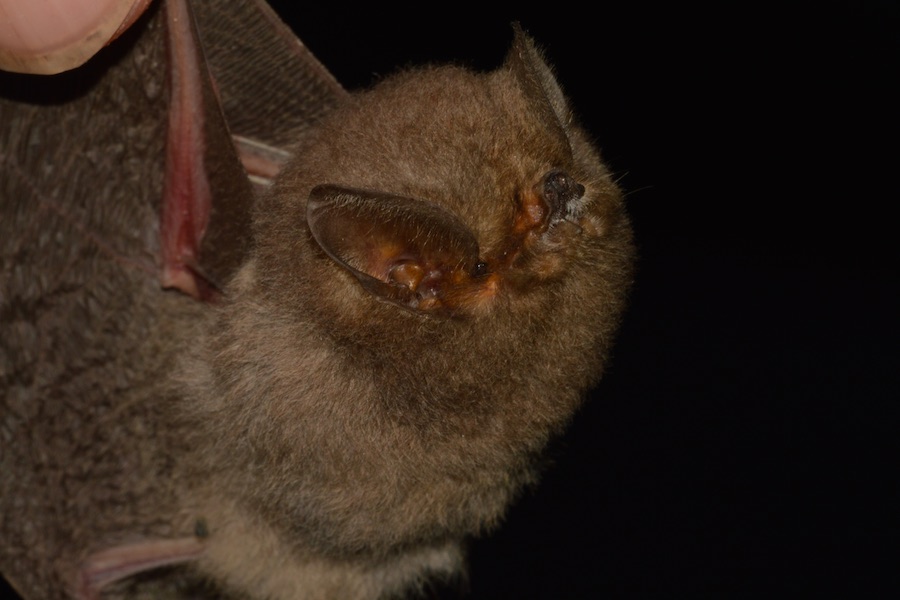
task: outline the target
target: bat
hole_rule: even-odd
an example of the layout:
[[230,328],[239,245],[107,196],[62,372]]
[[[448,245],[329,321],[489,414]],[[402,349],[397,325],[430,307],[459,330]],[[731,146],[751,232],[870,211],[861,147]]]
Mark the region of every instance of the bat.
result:
[[127,34],[76,73],[46,80],[4,74],[0,121],[2,300],[0,460],[0,570],[24,598],[172,597],[373,598],[401,596],[465,571],[465,541],[493,529],[517,494],[539,479],[542,449],[565,427],[603,370],[629,288],[633,255],[630,227],[620,192],[534,42],[518,27],[503,66],[486,73],[448,66],[404,70],[367,90],[349,95],[261,2],[171,1],[153,8]]

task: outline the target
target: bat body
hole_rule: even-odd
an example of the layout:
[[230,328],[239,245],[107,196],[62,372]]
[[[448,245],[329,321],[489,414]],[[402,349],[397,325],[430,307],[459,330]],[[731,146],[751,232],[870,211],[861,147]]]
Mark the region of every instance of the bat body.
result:
[[[159,13],[147,18],[119,56],[72,98],[16,98],[0,103],[2,128],[2,372],[0,570],[26,598],[175,597],[198,595],[283,599],[392,597],[464,569],[464,542],[495,527],[515,494],[538,479],[541,450],[564,427],[603,368],[630,281],[631,233],[619,191],[582,130],[541,54],[520,30],[503,65],[489,74],[436,66],[401,73],[350,97],[307,56],[305,116],[288,128],[291,140],[231,117],[245,101],[228,91],[229,55],[207,49],[213,78],[185,96],[205,115],[195,143],[171,122],[181,74],[159,79],[174,45],[157,43],[168,27]],[[200,164],[209,191],[211,216],[167,219],[167,210],[188,215],[174,190]],[[47,148],[48,122],[64,128],[73,108],[91,117],[91,131],[70,118],[78,144]],[[232,14],[211,2],[194,4],[201,40]],[[253,193],[240,159],[278,177],[266,191]],[[173,142],[185,156],[186,172],[172,166]],[[223,112],[208,107],[221,99]]]

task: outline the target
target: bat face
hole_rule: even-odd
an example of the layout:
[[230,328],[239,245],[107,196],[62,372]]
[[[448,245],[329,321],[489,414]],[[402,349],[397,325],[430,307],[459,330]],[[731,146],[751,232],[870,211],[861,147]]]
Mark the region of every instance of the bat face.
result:
[[[362,95],[331,118],[297,154],[304,157],[290,166],[256,216],[260,265],[266,265],[272,292],[292,289],[288,282],[319,275],[323,280],[310,288],[322,291],[338,281],[352,285],[333,289],[338,297],[364,290],[371,297],[355,296],[359,312],[340,302],[337,313],[390,315],[371,302],[376,299],[430,317],[484,318],[498,311],[515,311],[518,297],[558,293],[579,280],[619,286],[599,273],[581,273],[601,264],[625,268],[625,263],[603,253],[627,248],[627,228],[618,192],[604,166],[577,129],[559,88],[529,42],[519,39],[504,67],[490,74],[476,74],[452,67],[403,74]],[[293,243],[309,260],[282,252]],[[311,235],[298,247],[298,232],[307,228]],[[329,301],[319,295],[313,302],[320,309]]]

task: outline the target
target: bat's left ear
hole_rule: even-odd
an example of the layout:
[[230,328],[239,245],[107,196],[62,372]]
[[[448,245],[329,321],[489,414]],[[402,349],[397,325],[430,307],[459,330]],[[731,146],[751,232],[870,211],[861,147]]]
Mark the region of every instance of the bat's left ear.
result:
[[572,114],[569,103],[557,81],[551,68],[534,42],[524,31],[519,23],[513,23],[514,39],[503,65],[512,72],[518,85],[521,90],[528,105],[540,122],[550,128],[551,134],[566,151],[571,155],[568,130],[572,120]]
[[307,208],[307,222],[315,240],[328,256],[354,276],[367,291],[378,298],[417,312],[435,315],[450,315],[469,311],[492,291],[495,285],[479,255],[479,246],[472,232],[456,216],[429,202],[390,194],[331,185],[319,185],[311,191]]

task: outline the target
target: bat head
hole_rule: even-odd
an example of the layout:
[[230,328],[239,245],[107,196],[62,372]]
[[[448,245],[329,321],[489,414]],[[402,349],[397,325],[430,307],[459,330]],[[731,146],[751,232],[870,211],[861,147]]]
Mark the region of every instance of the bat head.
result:
[[[358,96],[323,125],[318,135],[297,150],[303,158],[287,169],[272,198],[281,200],[261,222],[272,227],[259,235],[273,251],[270,264],[291,262],[271,270],[299,282],[319,272],[319,290],[331,287],[321,281],[335,282],[333,303],[319,296],[316,309],[334,303],[337,315],[388,315],[400,309],[418,318],[479,319],[513,308],[517,298],[541,291],[553,296],[567,286],[562,280],[580,278],[578,262],[589,268],[602,261],[623,273],[627,270],[627,223],[621,209],[620,195],[608,172],[576,123],[564,94],[533,42],[516,26],[514,42],[502,67],[485,75],[453,67],[429,68],[401,74]],[[305,221],[315,260],[312,264],[284,255],[280,241],[297,235],[296,223]],[[288,289],[284,282],[275,277],[271,289]]]

